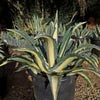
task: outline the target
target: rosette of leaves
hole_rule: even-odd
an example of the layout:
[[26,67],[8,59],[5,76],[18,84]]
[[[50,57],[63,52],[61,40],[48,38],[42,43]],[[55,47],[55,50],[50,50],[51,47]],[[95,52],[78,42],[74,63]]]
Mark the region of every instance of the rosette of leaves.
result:
[[[43,33],[43,32],[32,38],[25,32],[19,30],[13,29],[8,29],[8,31],[13,32],[18,35],[19,35],[28,43],[28,47],[14,49],[17,51],[24,52],[28,52],[25,54],[23,54],[12,56],[6,59],[0,66],[2,66],[12,61],[16,61],[21,63],[24,65],[20,67],[19,67],[17,71],[23,70],[26,69],[31,69],[33,73],[37,75],[41,75],[46,77],[46,79],[48,78],[51,87],[53,98],[55,100],[57,100],[57,96],[59,89],[59,87],[61,83],[61,79],[64,77],[75,75],[80,75],[89,82],[92,87],[93,87],[92,82],[90,78],[86,72],[91,72],[95,74],[100,77],[100,72],[99,72],[97,67],[99,62],[98,63],[98,59],[96,55],[91,53],[87,51],[87,48],[94,48],[98,50],[100,50],[100,47],[97,46],[92,44],[84,43],[78,46],[73,45],[73,39],[71,38],[72,34],[73,27],[70,27],[68,30],[64,31],[64,36],[62,41],[60,45],[58,47],[58,21],[56,17],[54,27],[55,28],[53,33],[49,34]],[[86,61],[91,65],[88,67],[81,66],[84,61]]]
[[78,39],[84,38],[88,38],[89,40],[92,36],[93,38],[93,34],[87,26],[86,22],[82,22],[77,24],[76,23],[73,27],[73,29],[72,33],[73,31],[72,37],[76,38],[76,39],[80,38]]
[[[91,39],[93,36],[93,32],[91,32],[89,28],[87,26],[86,22],[82,22],[78,24],[75,24],[73,27],[71,39],[72,38],[74,42],[74,44],[78,46],[82,44],[85,44],[89,43],[90,44],[91,43]],[[88,51],[91,51],[91,49],[88,49]]]
[[[68,77],[66,76],[76,75],[76,74],[80,75],[86,79],[90,84],[93,88],[92,82],[88,75],[84,72],[88,71],[92,72],[98,76],[100,76],[100,74],[98,71],[97,64],[98,66],[98,61],[97,57],[93,54],[85,53],[87,52],[85,48],[95,48],[99,50],[100,50],[100,47],[90,44],[88,44],[82,45],[77,48],[72,47],[71,42],[73,45],[73,41],[70,39],[72,31],[72,27],[68,29],[64,35],[64,37],[61,44],[59,48],[59,51],[58,49],[57,40],[56,42],[57,34],[55,38],[50,35],[44,34],[38,34],[33,40],[27,33],[17,30],[13,29],[9,29],[9,31],[14,32],[17,34],[22,35],[25,40],[27,40],[30,46],[30,48],[18,48],[14,50],[27,52],[29,54],[24,54],[13,56],[9,58],[0,65],[1,66],[12,61],[17,61],[25,64],[17,70],[19,71],[27,68],[32,70],[34,74],[38,74],[40,75],[45,74],[46,78],[47,76],[50,83],[54,100],[57,100],[57,95],[61,81],[61,80],[64,76]],[[92,66],[90,67],[78,67],[85,61],[86,61]],[[74,67],[69,67],[72,66]]]

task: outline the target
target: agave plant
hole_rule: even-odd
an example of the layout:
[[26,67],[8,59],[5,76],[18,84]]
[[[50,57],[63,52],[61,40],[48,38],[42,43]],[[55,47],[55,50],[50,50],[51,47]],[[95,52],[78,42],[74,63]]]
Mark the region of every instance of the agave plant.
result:
[[[57,100],[57,97],[62,78],[65,77],[75,75],[80,75],[86,79],[90,84],[93,88],[92,82],[90,78],[85,72],[90,71],[88,72],[92,72],[95,74],[100,77],[100,73],[98,71],[98,67],[97,69],[98,63],[98,59],[96,55],[90,52],[89,53],[87,49],[96,48],[94,49],[100,50],[100,47],[97,46],[92,44],[89,44],[85,42],[79,45],[80,46],[75,46],[74,43],[73,39],[71,37],[73,33],[73,26],[71,27],[67,30],[61,32],[64,32],[64,36],[62,41],[60,45],[59,46],[58,39],[58,20],[57,15],[58,17],[57,13],[56,16],[54,24],[53,23],[54,27],[53,31],[51,28],[52,25],[49,27],[48,31],[38,33],[34,38],[30,36],[25,32],[19,30],[13,29],[8,29],[8,31],[13,32],[18,35],[26,41],[27,41],[28,45],[28,46],[23,47],[14,49],[17,51],[23,52],[27,52],[25,55],[25,53],[23,54],[12,56],[6,59],[0,66],[2,66],[12,61],[15,61],[23,63],[23,66],[19,67],[18,70],[18,71],[28,68],[26,69],[31,69],[34,74],[39,75],[46,76],[44,77],[48,78],[51,88],[54,100]],[[84,61],[86,61],[92,66],[88,67],[80,67]],[[74,30],[76,29],[75,27]],[[50,23],[52,24],[52,22]]]
[[1,39],[0,40],[0,62],[5,58],[5,54],[2,47],[4,45]]
[[[5,59],[6,58],[5,53],[3,49],[3,45],[4,45],[1,39],[0,40],[0,64],[2,64]],[[4,77],[4,67],[0,67],[0,78]],[[0,80],[1,83],[0,84],[2,83]]]
[[86,22],[80,22],[82,23],[75,24],[74,27],[72,36],[79,38],[89,38],[93,37],[93,34],[92,33],[87,26]]
[[96,38],[100,38],[100,29],[98,25],[97,24],[95,29],[94,27],[93,33],[93,37]]
[[24,19],[22,19],[20,15],[13,21],[13,27],[26,32],[29,34],[35,35],[36,34],[41,31],[43,31],[43,28],[46,24],[47,23],[43,24],[43,22],[42,18],[37,17],[39,16],[34,16]]
[[[8,31],[10,31],[22,36],[23,38],[27,40],[30,46],[31,47],[19,48],[18,48],[14,50],[27,52],[27,54],[24,54],[13,56],[9,58],[0,65],[1,66],[12,61],[17,61],[25,64],[17,70],[20,70],[27,68],[32,70],[34,74],[38,74],[42,75],[44,73],[48,79],[50,83],[54,100],[57,100],[57,95],[61,81],[64,75],[65,77],[73,75],[78,74],[85,78],[90,84],[93,87],[92,83],[89,77],[84,71],[88,71],[92,72],[98,76],[100,77],[100,74],[97,69],[98,61],[97,57],[93,54],[89,53],[87,53],[86,48],[95,48],[99,50],[100,50],[100,47],[90,44],[83,44],[79,46],[77,47],[79,48],[74,48],[73,44],[73,40],[71,39],[72,29],[73,29],[72,27],[68,29],[64,35],[64,37],[61,44],[58,49],[57,35],[55,35],[56,37],[46,34],[39,34],[33,39],[25,32],[14,29],[8,29]],[[85,61],[86,61],[92,66],[87,68],[85,67],[78,67]],[[69,67],[72,66],[74,67]],[[46,49],[43,49],[44,48]]]
[[87,42],[88,43],[90,44],[91,43],[91,39],[93,36],[93,32],[90,31],[87,26],[86,22],[82,22],[78,24],[76,24],[73,26],[72,35],[71,37],[74,41],[76,45],[77,43],[77,46],[82,44],[83,42],[83,44]]

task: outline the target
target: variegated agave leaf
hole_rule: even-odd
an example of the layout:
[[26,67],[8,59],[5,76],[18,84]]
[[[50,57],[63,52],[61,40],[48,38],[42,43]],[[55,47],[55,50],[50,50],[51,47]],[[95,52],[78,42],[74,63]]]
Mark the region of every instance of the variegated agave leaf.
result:
[[86,23],[87,22],[83,22],[78,24],[73,28],[73,32],[72,30],[73,34],[77,28]]
[[60,48],[58,55],[59,58],[63,56],[63,54],[64,56],[67,48],[68,50],[69,45],[68,45],[72,32],[71,33],[72,29],[72,28],[71,26],[68,30],[67,32],[66,30],[66,33],[64,35]]
[[62,76],[54,75],[47,75],[47,76],[49,80],[52,92],[53,98],[53,100],[57,100],[57,97],[59,89],[61,82]]
[[56,14],[54,25],[54,30],[53,37],[56,41],[57,43],[58,41],[58,11],[57,9]]
[[74,69],[70,72],[65,75],[69,76],[78,74],[81,75],[83,78],[84,76],[84,80],[85,79],[90,83],[91,87],[93,87],[92,82],[89,76],[85,73],[83,72],[91,72],[98,76],[99,78],[100,76],[100,72],[97,71],[91,67],[81,67],[83,68],[78,68]]
[[[25,32],[15,29],[8,29],[8,31],[13,32],[16,34],[17,34],[22,37],[28,42],[29,46],[26,47],[29,48],[33,48],[40,52],[42,55],[42,53],[39,47],[36,46],[37,42],[36,44],[36,41]],[[27,46],[27,43],[26,44]],[[22,46],[21,45],[21,47],[22,47]],[[25,46],[24,45],[24,47],[25,47]]]
[[83,77],[91,86],[93,88],[92,80],[91,79],[86,73],[82,72],[71,72],[73,73],[67,74],[67,76],[74,75],[79,75]]
[[87,48],[85,49],[89,48],[93,49],[94,48],[98,50],[100,50],[100,47],[93,44],[84,44],[86,45],[82,45],[80,46],[74,50],[73,49],[73,53],[77,53],[81,51],[82,49]]
[[47,32],[46,33],[52,36],[53,36],[54,30],[54,23],[51,21],[48,26]]
[[40,39],[41,38],[45,39],[46,45],[45,50],[46,48],[48,61],[50,67],[53,67],[55,65],[55,61],[57,56],[57,44],[55,40],[51,37],[47,35],[38,35],[38,36],[34,38],[36,39]]
[[39,73],[41,73],[40,70],[35,69],[33,66],[27,65],[23,65],[19,67],[16,71],[17,72],[27,69],[33,70],[32,71],[33,73],[37,75]]
[[57,61],[58,63],[54,66],[53,71],[58,73],[62,70],[68,67],[71,63],[73,61],[79,58],[81,56],[77,54],[68,54],[64,56],[59,60]]
[[2,47],[4,45],[2,40],[0,38],[0,63],[2,64],[4,59],[6,58],[5,53]]
[[30,53],[33,55],[34,55],[34,60],[35,58],[34,64],[36,60],[36,63],[41,71],[47,73],[51,70],[47,68],[46,68],[45,64],[46,62],[45,58],[43,57],[45,56],[43,56],[37,51],[29,49],[23,48],[15,49],[18,51],[22,51]]
[[30,45],[33,45],[31,46],[35,45],[36,42],[29,36],[26,32],[15,29],[7,29],[8,31],[13,32],[19,35],[28,41]]

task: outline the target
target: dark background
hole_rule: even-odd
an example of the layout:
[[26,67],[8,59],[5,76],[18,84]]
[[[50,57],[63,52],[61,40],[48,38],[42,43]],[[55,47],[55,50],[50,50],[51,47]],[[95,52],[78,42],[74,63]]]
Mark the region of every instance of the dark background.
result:
[[86,0],[87,4],[86,10],[85,12],[85,16],[80,16],[80,11],[79,13],[80,8],[78,2],[78,0],[58,0],[60,1],[56,0],[10,0],[12,3],[12,4],[8,2],[8,0],[0,0],[0,28],[11,28],[12,26],[12,21],[17,14],[18,14],[18,10],[13,6],[13,4],[17,4],[17,1],[19,1],[20,5],[19,5],[24,14],[24,16],[27,12],[31,14],[32,15],[36,14],[40,16],[41,18],[41,13],[43,9],[44,11],[44,16],[46,21],[50,19],[50,18],[53,19],[56,11],[58,8],[59,12],[59,20],[63,23],[65,23],[69,21],[71,17],[74,13],[76,11],[78,11],[78,13],[76,17],[75,16],[75,20],[73,20],[73,22],[80,21],[88,20],[89,17],[100,18],[100,12],[99,14],[100,8],[100,0]]

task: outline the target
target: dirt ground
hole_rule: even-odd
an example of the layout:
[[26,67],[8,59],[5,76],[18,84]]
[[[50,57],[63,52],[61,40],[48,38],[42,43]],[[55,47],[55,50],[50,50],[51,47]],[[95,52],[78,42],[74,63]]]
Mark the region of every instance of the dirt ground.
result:
[[26,71],[16,72],[15,73],[16,69],[13,67],[11,67],[16,65],[13,63],[12,64],[12,65],[10,65],[6,66],[6,73],[5,71],[7,78],[7,90],[6,95],[2,98],[0,99],[3,100],[34,100],[33,96],[34,98],[33,89],[33,85],[31,80],[29,80],[29,75],[27,75]]
[[[0,100],[35,100],[34,97],[33,88],[33,84],[30,77],[27,73],[26,71],[16,72],[14,71],[17,70],[13,67],[11,67],[16,65],[13,63],[11,64],[9,64],[5,67],[6,71],[5,71],[7,78],[7,90],[6,95],[2,98]],[[73,100],[100,100],[100,78],[99,78],[93,74],[89,73],[89,74],[93,80],[93,82],[94,88],[92,89],[88,83],[84,80],[83,79],[82,77],[78,77],[76,81],[75,97],[75,99]],[[84,66],[88,66],[88,64],[84,64]],[[100,65],[99,66],[100,68]]]
[[[86,83],[88,82],[86,81],[81,77],[80,76],[77,78],[75,92],[75,99],[73,100],[100,100],[100,78],[96,76],[96,75],[92,73],[88,73],[88,74],[91,78],[93,83],[94,88],[90,88],[92,87],[88,84],[90,83]],[[100,57],[99,59],[99,71],[100,69]],[[88,66],[88,64],[83,64],[83,66]]]

